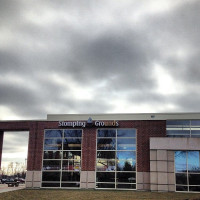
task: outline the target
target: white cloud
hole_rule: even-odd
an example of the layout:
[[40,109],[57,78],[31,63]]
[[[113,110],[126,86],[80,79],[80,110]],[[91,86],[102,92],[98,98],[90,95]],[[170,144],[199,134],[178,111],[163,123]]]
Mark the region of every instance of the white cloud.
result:
[[174,78],[176,77],[170,76],[172,75],[168,72],[167,67],[161,66],[157,64],[154,67],[154,72],[157,83],[157,93],[162,95],[167,96],[171,95],[184,93],[184,87]]

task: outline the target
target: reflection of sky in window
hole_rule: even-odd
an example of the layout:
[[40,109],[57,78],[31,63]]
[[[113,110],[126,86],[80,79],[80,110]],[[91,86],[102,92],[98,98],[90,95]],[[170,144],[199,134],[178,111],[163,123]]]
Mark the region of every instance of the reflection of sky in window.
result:
[[117,154],[117,159],[122,160],[120,159],[129,160],[135,160],[135,152],[133,151],[118,151]]
[[188,151],[188,170],[194,171],[198,171],[199,169],[199,152],[197,151]]
[[[200,166],[199,151],[188,151],[187,154],[186,153],[185,151],[176,151],[175,154],[175,165],[176,171],[181,172],[179,171],[183,171],[183,172],[187,170],[187,167],[189,171],[198,171],[200,170]],[[186,154],[187,155],[187,158],[186,160]]]
[[176,171],[185,171],[187,170],[187,166],[186,153],[185,151],[176,151],[175,154],[175,167]]
[[116,130],[98,130],[98,137],[116,137]]
[[46,138],[51,137],[62,137],[62,131],[60,130],[46,130],[45,132],[45,136]]
[[82,131],[80,130],[65,130],[64,135],[64,137],[82,137]]
[[190,121],[188,120],[167,120],[166,123],[168,125],[174,125],[185,126],[189,126],[190,125]]
[[125,130],[118,130],[117,133],[117,137],[135,137],[136,135],[136,130],[132,129],[128,130],[127,129]]
[[134,138],[121,139],[121,138],[117,140],[118,145],[117,143],[117,149],[120,150],[135,150],[136,148],[135,143],[136,143]]
[[197,126],[198,124],[200,127],[200,120],[191,120],[191,125]]

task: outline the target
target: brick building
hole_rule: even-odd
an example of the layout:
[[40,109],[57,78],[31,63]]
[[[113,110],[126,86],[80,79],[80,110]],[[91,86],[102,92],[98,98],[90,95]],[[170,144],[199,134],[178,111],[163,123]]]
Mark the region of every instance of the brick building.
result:
[[53,115],[48,115],[46,120],[12,121],[0,121],[0,156],[2,152],[3,137],[4,131],[29,131],[29,137],[26,184],[26,188],[74,188],[117,189],[147,190],[156,191],[200,191],[200,113],[172,113],[154,114],[115,114]]

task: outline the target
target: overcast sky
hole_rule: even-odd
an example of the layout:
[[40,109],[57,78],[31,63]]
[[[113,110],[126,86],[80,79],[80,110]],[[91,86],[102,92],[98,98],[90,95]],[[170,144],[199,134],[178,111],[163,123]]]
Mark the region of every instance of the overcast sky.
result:
[[24,163],[26,162],[28,150],[28,142],[29,132],[4,132],[3,150],[2,157],[2,164],[1,166],[2,168],[7,166],[10,162],[12,162],[16,163],[17,162],[25,164]]
[[73,113],[121,113],[156,112],[200,112],[200,83],[200,4],[200,0],[85,0],[68,0],[50,1],[20,0],[16,1],[6,0],[0,0],[0,120],[15,119],[46,119],[46,114]]
[[199,90],[200,64],[200,0],[194,0],[103,0],[98,1],[90,0],[74,0],[42,1],[38,2],[23,0],[14,1],[8,0],[0,0],[0,119],[46,119],[46,114],[69,113],[114,113],[157,112],[190,112],[199,111],[200,94]]

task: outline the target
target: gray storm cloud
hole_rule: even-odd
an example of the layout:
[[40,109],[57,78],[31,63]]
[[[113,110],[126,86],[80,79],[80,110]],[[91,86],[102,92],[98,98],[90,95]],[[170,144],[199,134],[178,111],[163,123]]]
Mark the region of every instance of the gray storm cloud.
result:
[[[8,1],[2,0],[0,6],[0,108],[7,108],[21,119],[44,118],[47,113],[76,113],[119,112],[135,112],[134,108],[143,111],[143,105],[148,105],[146,112],[191,111],[199,111],[198,101],[199,97],[199,62],[200,42],[199,36],[200,28],[199,15],[200,1],[177,1],[176,4],[169,0],[168,7],[164,8],[166,2],[162,1],[154,8],[155,1],[118,1],[111,0],[98,2],[90,1],[43,1],[36,5],[34,1]],[[158,75],[154,72],[156,64],[163,68],[171,78],[175,89],[177,84],[182,85],[182,92],[165,95],[158,92],[159,85],[158,80]],[[1,119],[7,119],[6,113],[1,112]],[[168,103],[173,105],[173,110],[168,110]],[[118,109],[120,103],[128,106]],[[162,85],[168,85],[163,80]],[[159,76],[164,77],[165,73]]]

